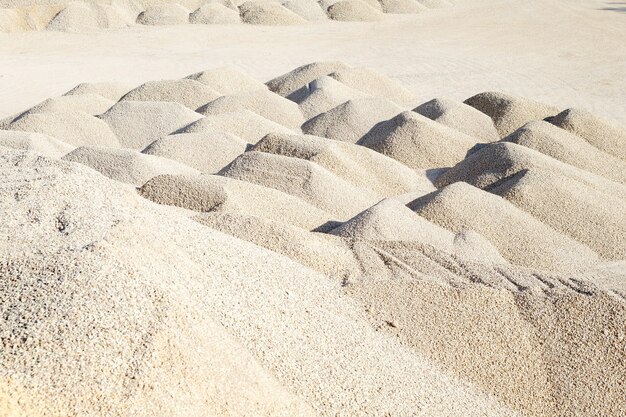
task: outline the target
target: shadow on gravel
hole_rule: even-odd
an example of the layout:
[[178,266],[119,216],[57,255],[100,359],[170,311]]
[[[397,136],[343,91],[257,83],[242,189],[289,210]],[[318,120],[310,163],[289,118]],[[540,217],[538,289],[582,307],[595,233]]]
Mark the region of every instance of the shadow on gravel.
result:
[[616,2],[609,2],[607,3],[607,7],[605,7],[599,10],[611,11],[626,13],[626,2],[620,1],[621,2],[614,1]]

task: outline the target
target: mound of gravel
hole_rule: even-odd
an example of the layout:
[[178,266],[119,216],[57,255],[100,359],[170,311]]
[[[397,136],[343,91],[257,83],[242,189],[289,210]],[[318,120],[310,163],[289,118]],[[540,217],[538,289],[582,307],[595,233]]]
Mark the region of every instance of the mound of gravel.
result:
[[416,99],[413,94],[395,81],[388,77],[375,71],[364,68],[342,68],[329,75],[344,84],[354,89],[361,91],[366,94],[385,98],[401,106],[408,106],[413,107],[416,103]]
[[458,102],[454,100],[443,98],[437,98],[416,107],[413,111],[449,127],[459,131],[475,138],[482,142],[492,142],[500,140],[500,136],[491,118],[487,115],[464,103]]
[[365,135],[358,143],[403,163],[411,168],[420,169],[436,168],[452,166],[466,157],[466,153],[476,144],[476,139],[411,111],[406,111],[389,120],[378,124]]
[[188,79],[180,79],[178,80],[168,80],[150,81],[130,91],[122,97],[120,101],[150,101],[155,102],[162,101],[179,103],[192,110],[194,110],[203,105],[223,95],[204,84],[194,80]]
[[421,216],[455,233],[468,229],[472,229],[487,238],[509,262],[526,267],[556,271],[569,272],[587,268],[597,260],[597,255],[589,248],[556,231],[527,213],[500,197],[481,190],[463,182],[457,182],[412,202],[408,206]]
[[193,12],[190,16],[189,21],[193,24],[236,24],[241,23],[239,12],[219,3],[213,3],[205,4]]
[[176,25],[189,23],[189,18],[190,12],[184,7],[176,3],[167,3],[163,4],[151,4],[143,11],[138,16],[136,22],[145,25]]
[[187,78],[195,80],[204,84],[223,95],[227,95],[252,91],[266,91],[267,87],[262,83],[236,68],[232,67],[221,67],[189,75]]
[[420,13],[428,9],[428,8],[423,5],[416,0],[380,0],[383,12],[387,13],[398,14],[415,14]]
[[328,76],[323,76],[311,82],[304,88],[299,90],[297,102],[306,120],[308,120],[341,104],[353,99],[366,97],[366,95],[360,91],[350,88]]
[[309,120],[302,125],[302,131],[307,134],[325,137],[346,142],[355,143],[360,139],[377,124],[403,111],[403,109],[395,104],[385,99],[377,97],[350,100]]
[[249,110],[256,113],[261,116],[291,129],[299,129],[304,121],[302,114],[297,104],[278,95],[269,91],[251,91],[247,92],[223,96],[199,108],[197,112],[206,116],[226,113],[230,113],[242,110]]
[[175,161],[157,156],[147,155],[128,149],[117,149],[87,146],[81,146],[61,158],[67,161],[79,163],[89,167],[112,179],[137,186],[141,186],[150,179],[158,175],[165,174],[194,175],[199,174],[199,171]]
[[451,251],[454,237],[453,233],[422,218],[400,202],[393,199],[384,199],[328,232],[334,235],[356,240],[363,240],[416,241],[428,244],[444,250]]
[[[1,313],[5,320],[4,344],[11,347],[0,352],[0,364],[12,381],[3,385],[6,397],[19,415],[90,415],[94,410],[109,415],[141,414],[197,417],[208,414],[255,415],[354,415],[366,410],[371,414],[409,415],[418,409],[425,415],[508,415],[513,414],[495,400],[448,374],[426,357],[402,346],[394,336],[375,330],[365,316],[363,306],[343,294],[342,286],[284,257],[205,227],[168,209],[158,207],[141,199],[128,187],[122,187],[105,178],[67,164],[50,166],[50,161],[5,154],[2,169],[11,168],[11,186],[2,189],[2,213],[10,213],[10,226],[20,224],[22,233],[11,233],[1,247],[2,295]],[[93,395],[94,378],[103,390],[117,395]],[[21,184],[36,177],[27,189]],[[36,211],[39,221],[31,221]]]
[[369,189],[382,196],[388,197],[409,192],[423,194],[436,190],[431,182],[424,176],[394,160],[365,147],[343,142],[312,136],[277,134],[269,134],[256,144],[251,150],[304,159],[314,162],[336,175],[358,187]]
[[105,122],[91,115],[78,111],[61,111],[52,113],[35,113],[25,115],[7,126],[6,130],[14,130],[41,133],[50,136],[74,146],[86,146],[91,145],[95,146],[120,147],[120,142],[117,136]]
[[204,173],[215,174],[227,165],[239,155],[246,151],[248,143],[241,139],[231,134],[219,132],[205,132],[203,133],[186,133],[170,135],[157,140],[146,147],[141,153],[172,159],[194,168]]
[[327,12],[330,19],[340,21],[358,21],[362,22],[373,21],[378,21],[382,20],[384,16],[381,11],[360,0],[341,0],[328,7]]
[[278,190],[302,199],[312,205],[332,214],[340,220],[344,220],[351,217],[380,200],[380,196],[372,191],[357,187],[318,165],[307,160],[254,151],[244,153],[221,171],[220,175],[249,182]]
[[279,191],[244,181],[213,175],[187,176],[161,175],[152,179],[141,187],[140,192],[142,196],[160,204],[174,206],[201,212],[218,212],[254,216],[288,224],[308,230],[316,228],[332,220],[332,215],[309,204],[301,199]]
[[95,116],[103,113],[115,104],[114,101],[103,97],[97,94],[82,94],[78,95],[67,95],[48,99],[41,103],[27,110],[24,114],[44,113],[55,112],[74,112],[79,111]]
[[294,131],[284,126],[267,119],[249,110],[242,110],[233,112],[207,116],[181,129],[176,133],[205,133],[222,132],[231,134],[240,138],[248,143],[256,143],[267,134],[272,133],[294,134]]
[[502,142],[487,145],[470,155],[454,167],[439,175],[434,181],[436,187],[442,187],[460,181],[466,182],[480,188],[490,189],[507,180],[512,179],[521,173],[529,171],[539,171],[549,173],[553,173],[570,178],[587,186],[626,200],[626,191],[623,185],[592,173],[561,162],[534,150],[508,142]]
[[358,265],[352,253],[343,240],[332,236],[312,232],[281,222],[248,215],[243,215],[236,213],[224,213],[212,212],[199,215],[193,218],[201,224],[285,256],[305,266],[321,273],[338,281],[347,280],[358,274]]
[[336,61],[329,61],[327,62],[316,62],[307,64],[299,67],[269,81],[266,84],[270,90],[284,97],[297,101],[294,97],[290,96],[295,92],[302,87],[307,87],[309,83],[321,77],[332,73],[344,68],[348,68],[346,64]]
[[586,185],[568,177],[556,174],[530,170],[522,173],[490,190],[493,193],[499,195],[560,232],[588,246],[605,259],[618,261],[626,259],[626,200]]
[[114,7],[107,5],[91,4],[80,1],[71,2],[54,17],[48,24],[46,28],[48,30],[70,32],[92,32],[100,29],[115,28],[121,28],[129,26],[132,22],[130,21]]
[[21,12],[15,9],[3,8],[0,7],[0,33],[10,33],[21,32],[25,31],[29,29],[27,24]]
[[282,6],[300,16],[304,19],[308,21],[319,21],[326,20],[327,16],[325,12],[315,0],[286,0],[282,2]]
[[515,143],[535,150],[560,161],[626,185],[626,162],[598,149],[582,138],[557,127],[545,121],[538,121],[528,123],[502,140]]
[[582,138],[597,148],[609,154],[626,161],[626,128],[613,121],[604,119],[594,115],[586,111],[578,109],[567,109],[553,117],[549,118],[549,122]]
[[506,142],[488,146],[476,152],[436,180],[439,185],[456,181],[463,181],[488,190],[505,198],[518,207],[562,233],[590,247],[606,259],[617,260],[626,259],[626,217],[620,214],[626,212],[626,189],[623,185],[563,163],[525,147]]
[[488,115],[492,120],[500,136],[504,137],[510,134],[525,124],[532,121],[541,120],[558,113],[558,109],[554,107],[524,98],[514,96],[498,92],[484,92],[468,98],[465,103]]
[[285,25],[297,25],[307,22],[304,18],[290,10],[284,7],[279,2],[267,1],[247,1],[239,6],[241,20],[245,23],[250,24],[278,26]]
[[106,122],[119,138],[122,147],[140,150],[161,137],[166,136],[200,119],[202,115],[194,112],[181,104],[172,102],[120,101],[99,118]]
[[10,131],[0,130],[0,146],[18,150],[31,151],[45,156],[51,158],[59,158],[74,149],[76,147],[46,135],[36,133],[17,131]]
[[98,82],[96,83],[81,83],[64,94],[66,96],[96,94],[116,102],[125,94],[132,89],[132,87],[121,83],[105,82]]

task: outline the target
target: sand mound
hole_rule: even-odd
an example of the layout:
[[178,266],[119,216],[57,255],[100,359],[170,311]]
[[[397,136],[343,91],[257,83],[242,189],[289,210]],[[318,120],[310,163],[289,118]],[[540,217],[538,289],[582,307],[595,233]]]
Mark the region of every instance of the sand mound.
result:
[[504,197],[509,201],[560,232],[577,240],[593,249],[604,258],[617,260],[626,258],[626,246],[624,242],[626,234],[626,220],[622,214],[626,209],[626,189],[623,185],[563,163],[526,147],[505,142],[490,145],[476,152],[437,179],[436,184],[440,186],[457,181],[464,181]]
[[393,199],[384,199],[344,223],[333,229],[328,233],[350,239],[367,240],[416,241],[428,244],[444,250],[451,251],[454,234],[422,218],[401,203]]
[[493,193],[499,195],[560,232],[590,247],[604,258],[614,260],[626,260],[626,200],[586,185],[563,175],[530,170],[518,175],[490,190]]
[[420,13],[428,9],[425,6],[415,0],[381,0],[380,3],[384,12],[386,13],[401,14],[415,14]]
[[249,182],[275,189],[302,199],[312,205],[330,213],[340,220],[349,218],[378,201],[381,197],[370,190],[359,188],[337,176],[315,163],[305,160],[260,152],[245,152],[219,173],[224,176]]
[[24,114],[44,113],[55,112],[74,112],[78,111],[86,113],[90,115],[98,115],[103,113],[116,103],[97,94],[82,94],[80,95],[72,95],[56,97],[48,99],[41,103],[27,110]]
[[241,139],[228,133],[214,132],[206,132],[204,133],[185,133],[166,136],[150,144],[142,153],[158,156],[175,160],[194,168],[204,173],[214,174],[218,172],[239,155],[246,150],[248,143]]
[[269,134],[255,145],[252,150],[293,157],[312,161],[338,176],[358,187],[369,189],[383,196],[392,196],[409,192],[428,193],[435,190],[431,182],[424,176],[396,161],[381,154],[361,146],[333,140],[311,136],[276,134]]
[[243,215],[235,213],[217,213],[213,212],[198,215],[193,219],[200,223],[219,231],[249,242],[290,258],[303,265],[339,281],[346,280],[358,273],[358,266],[348,246],[340,239],[319,233],[309,232],[303,229],[280,222],[247,215]]
[[328,7],[327,12],[328,15],[331,19],[339,21],[377,21],[382,20],[383,16],[382,12],[360,0],[341,0]]
[[346,64],[334,61],[328,62],[316,62],[304,65],[271,80],[266,83],[269,89],[279,95],[292,99],[291,94],[300,88],[305,87],[311,82],[325,75],[328,75],[343,68],[347,68]]
[[514,96],[498,92],[484,92],[469,98],[464,102],[467,104],[486,114],[491,117],[497,130],[501,137],[505,137],[528,122],[537,120],[541,120],[558,113],[558,109],[554,107],[527,99]]
[[234,24],[241,23],[241,20],[238,11],[231,9],[224,5],[217,3],[209,3],[202,6],[190,15],[190,23],[195,24]]
[[116,149],[96,147],[88,147],[82,146],[65,155],[63,159],[69,161],[79,163],[87,166],[114,180],[140,186],[150,179],[158,175],[165,174],[195,175],[200,173],[197,170],[172,160],[150,155],[146,155],[136,151],[125,149]]
[[48,30],[71,32],[87,32],[102,29],[116,29],[128,27],[134,23],[128,11],[114,5],[106,4],[91,4],[80,1],[71,2],[52,19],[48,24],[46,28]]
[[36,152],[50,158],[59,158],[74,149],[74,146],[42,134],[36,133],[17,131],[10,131],[0,130],[0,146],[7,148]]
[[162,175],[152,179],[141,187],[140,192],[142,196],[160,204],[175,206],[201,212],[219,212],[253,216],[293,225],[308,230],[316,228],[332,220],[332,216],[300,199],[274,189],[247,182],[215,175],[183,176]]
[[491,243],[477,233],[470,230],[464,230],[457,235],[417,215],[403,204],[393,199],[384,199],[346,222],[329,231],[330,234],[353,240],[364,240],[371,241],[375,245],[383,241],[419,242],[450,254],[459,256],[464,259],[489,264],[502,264],[506,262]]
[[499,133],[496,129],[492,120],[489,116],[464,103],[458,102],[454,100],[442,98],[438,98],[427,102],[417,107],[413,111],[449,127],[476,138],[482,142],[492,142],[500,139]]
[[89,145],[115,147],[120,147],[120,142],[115,133],[110,129],[108,125],[101,120],[88,114],[77,111],[61,111],[63,112],[27,114],[10,124],[9,124],[6,130],[15,130],[33,132],[48,135],[72,145],[78,146]]
[[306,120],[308,120],[337,106],[353,99],[365,97],[365,94],[357,90],[350,88],[328,76],[323,76],[313,81],[307,85],[305,89],[298,90],[298,97],[297,102]]
[[263,25],[295,25],[304,23],[307,21],[302,17],[278,3],[269,1],[247,1],[239,6],[241,20],[245,23]]
[[416,102],[414,95],[392,79],[377,72],[364,68],[341,68],[330,74],[331,77],[350,87],[368,94],[385,98],[401,106],[414,106]]
[[259,81],[253,78],[236,68],[230,67],[222,67],[193,74],[185,78],[192,79],[202,83],[219,92],[223,95],[227,95],[252,91],[266,91],[267,87]]
[[592,145],[601,150],[625,161],[626,161],[626,129],[615,122],[603,119],[583,110],[575,109],[568,109],[549,119],[551,123],[576,135],[584,139]]
[[133,87],[121,83],[103,82],[97,83],[82,83],[78,85],[64,94],[65,96],[80,95],[96,94],[116,102]]
[[475,145],[476,140],[473,138],[414,112],[408,111],[402,113],[391,119],[379,124],[369,131],[358,143],[403,163],[412,168],[422,169],[452,166],[464,158],[468,150]]
[[[624,389],[613,378],[623,378],[624,369],[614,351],[614,342],[621,348],[625,342],[620,339],[615,320],[623,322],[624,304],[600,291],[579,293],[560,283],[559,278],[569,285],[572,281],[535,272],[536,276],[549,283],[551,290],[539,280],[519,290],[504,291],[479,284],[467,284],[463,290],[425,283],[423,279],[391,279],[381,282],[366,282],[348,286],[349,293],[361,301],[371,315],[373,324],[383,331],[396,335],[402,342],[435,361],[462,379],[482,388],[522,415],[536,416],[596,415],[620,413]],[[498,267],[493,276],[504,275],[513,282],[524,282],[525,276],[531,277],[530,271],[524,275]],[[586,411],[595,409],[598,400],[603,404],[599,413]],[[480,276],[487,275],[483,269]]]
[[145,25],[169,25],[188,24],[190,12],[184,7],[176,3],[166,3],[164,4],[153,4],[149,6],[142,12],[138,16],[136,22]]
[[401,112],[402,108],[391,102],[385,99],[377,97],[350,100],[311,119],[302,125],[302,130],[304,133],[352,143],[355,143],[365,134],[377,124]]
[[252,91],[241,93],[223,96],[199,108],[198,112],[205,115],[213,115],[226,113],[230,113],[241,110],[249,110],[277,123],[292,129],[299,129],[304,121],[302,114],[299,109],[297,104],[269,91]]
[[212,133],[217,131],[231,134],[240,138],[249,143],[257,143],[261,138],[270,133],[276,133],[293,134],[294,132],[286,127],[265,118],[255,113],[248,110],[243,110],[234,112],[207,116],[181,129],[178,133]]
[[[452,377],[418,353],[402,346],[393,336],[374,330],[365,318],[362,307],[341,293],[341,286],[289,259],[220,233],[140,199],[130,189],[112,185],[112,181],[66,165],[50,167],[47,161],[28,159],[19,154],[2,165],[13,168],[20,163],[20,170],[12,173],[12,186],[2,190],[2,213],[10,213],[11,224],[23,224],[22,233],[13,233],[2,246],[2,314],[5,318],[5,348],[0,354],[0,363],[10,377],[3,378],[3,387],[20,414],[31,414],[31,408],[46,414],[89,416],[95,410],[109,415],[160,414],[195,417],[208,414],[257,415],[310,415],[306,402],[319,414],[359,413],[408,415],[418,410],[425,415],[511,415],[496,401]],[[93,393],[94,377],[101,388],[118,395],[95,397]],[[20,185],[34,177],[40,178],[27,189]],[[32,222],[33,211],[38,212],[38,222]],[[21,200],[13,198],[18,189]]]
[[106,22],[100,21],[93,8],[87,3],[77,1],[75,2],[71,2],[52,19],[47,26],[47,30],[71,32],[87,32],[92,31],[106,27]]
[[589,172],[561,162],[534,150],[508,142],[488,144],[470,155],[454,167],[437,177],[434,182],[437,187],[442,187],[458,181],[466,182],[483,189],[492,188],[507,180],[512,179],[522,172],[531,171],[554,173],[577,181],[587,186],[622,199],[626,199],[626,190],[623,185]]
[[[517,265],[556,271],[570,271],[588,267],[597,260],[597,255],[589,248],[557,232],[545,224],[498,196],[486,192],[462,182],[458,182],[410,203],[409,207],[423,217],[453,232],[459,232],[465,229],[472,229],[484,236],[495,246],[504,258]],[[510,239],[514,232],[515,239]]]
[[287,0],[282,2],[283,7],[288,9],[308,21],[319,21],[326,20],[327,16],[325,12],[315,0]]
[[626,165],[623,161],[600,150],[581,138],[544,121],[529,122],[503,140],[533,149],[560,161],[605,177],[612,180],[626,184]]
[[26,23],[23,18],[22,14],[17,10],[5,8],[0,8],[0,33],[9,33],[20,32],[28,30]]
[[121,101],[99,117],[117,134],[123,147],[139,150],[143,149],[155,140],[174,132],[201,118],[201,115],[190,110],[179,103],[165,102]]
[[179,80],[170,80],[150,81],[130,91],[121,98],[122,101],[158,101],[173,102],[181,104],[193,110],[221,96],[221,94],[204,84],[194,80],[188,79],[181,79]]

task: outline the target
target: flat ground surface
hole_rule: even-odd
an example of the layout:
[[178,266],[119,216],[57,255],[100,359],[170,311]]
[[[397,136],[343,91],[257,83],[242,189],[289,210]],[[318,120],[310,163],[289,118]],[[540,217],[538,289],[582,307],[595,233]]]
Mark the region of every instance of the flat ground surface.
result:
[[172,27],[137,27],[129,29],[85,34],[39,32],[16,34],[0,34],[0,117],[22,110],[52,95],[61,94],[79,82],[108,80],[127,81],[134,84],[150,79],[180,77],[196,71],[231,64],[235,64],[263,81],[305,63],[323,60],[341,60],[353,65],[366,66],[395,77],[414,91],[425,101],[438,96],[464,98],[484,90],[501,90],[544,101],[563,108],[577,106],[617,119],[626,125],[626,2],[590,0],[458,0],[455,7],[430,11],[417,16],[391,16],[381,23],[327,23],[290,27],[184,25]]

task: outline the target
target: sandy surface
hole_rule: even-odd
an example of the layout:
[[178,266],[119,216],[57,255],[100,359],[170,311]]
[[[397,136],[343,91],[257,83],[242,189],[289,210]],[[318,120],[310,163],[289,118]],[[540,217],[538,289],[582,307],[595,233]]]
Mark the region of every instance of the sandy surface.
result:
[[396,78],[417,94],[422,102],[443,95],[461,99],[486,90],[502,90],[562,107],[580,107],[626,122],[626,15],[620,2],[589,0],[584,1],[508,0],[460,0],[455,7],[433,10],[414,16],[393,16],[379,23],[349,23],[327,22],[291,27],[192,25],[164,27],[141,27],[88,34],[37,32],[17,34],[0,34],[0,117],[29,107],[46,98],[63,92],[82,81],[117,80],[137,84],[150,79],[181,77],[204,69],[233,64],[263,81],[307,62],[335,59],[381,71]]

